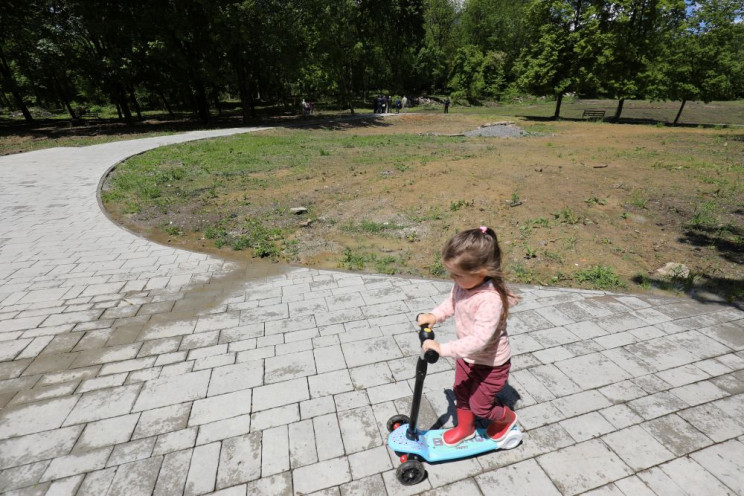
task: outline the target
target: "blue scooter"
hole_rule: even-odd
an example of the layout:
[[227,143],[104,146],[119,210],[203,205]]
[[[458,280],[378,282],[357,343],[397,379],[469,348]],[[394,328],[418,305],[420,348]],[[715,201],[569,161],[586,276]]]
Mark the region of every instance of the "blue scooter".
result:
[[[414,485],[420,483],[427,475],[422,461],[439,462],[465,458],[500,449],[513,449],[522,442],[522,434],[516,424],[501,441],[497,442],[489,438],[484,427],[477,427],[475,436],[454,446],[444,444],[442,436],[447,429],[425,430],[418,430],[417,423],[424,381],[429,363],[436,363],[440,356],[433,350],[428,350],[417,362],[414,392],[410,416],[402,415],[395,415],[388,420],[387,427],[390,433],[388,437],[388,446],[399,455],[402,463],[396,470],[396,478],[404,485]],[[428,339],[435,339],[434,332],[426,326],[421,326],[419,337],[421,343]]]

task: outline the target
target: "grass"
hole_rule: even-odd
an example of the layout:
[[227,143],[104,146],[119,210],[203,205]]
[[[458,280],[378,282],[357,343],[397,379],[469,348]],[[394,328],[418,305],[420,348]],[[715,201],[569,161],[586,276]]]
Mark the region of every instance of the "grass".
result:
[[[117,168],[101,195],[106,206],[116,216],[157,229],[185,246],[203,245],[295,263],[376,272],[441,277],[447,275],[437,257],[444,240],[459,230],[484,224],[494,228],[499,236],[511,280],[527,283],[570,285],[600,289],[644,288],[630,285],[636,273],[651,273],[666,262],[696,260],[694,284],[714,280],[710,267],[720,260],[720,272],[744,279],[740,261],[744,223],[737,211],[742,196],[741,159],[744,143],[741,130],[598,125],[560,120],[550,124],[550,137],[535,133],[519,139],[437,137],[499,118],[499,113],[470,108],[464,114],[431,114],[359,123],[344,129],[278,129],[268,132],[169,146],[134,157]],[[543,121],[517,120],[524,129],[547,128]],[[299,216],[289,213],[290,207],[306,206],[309,213]]]
[[592,267],[578,271],[575,276],[576,281],[582,284],[587,284],[593,288],[609,290],[618,289],[625,287],[625,283],[623,283],[615,272],[611,267],[602,265],[597,265]]

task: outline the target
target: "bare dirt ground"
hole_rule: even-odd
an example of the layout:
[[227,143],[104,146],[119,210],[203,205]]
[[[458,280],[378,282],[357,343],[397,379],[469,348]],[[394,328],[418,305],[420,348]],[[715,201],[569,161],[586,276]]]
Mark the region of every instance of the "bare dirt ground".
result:
[[[107,205],[115,219],[159,241],[195,250],[220,252],[229,256],[251,256],[250,251],[236,252],[227,246],[218,250],[204,232],[210,223],[222,220],[252,218],[283,230],[281,260],[313,267],[336,268],[443,277],[437,254],[445,240],[458,230],[485,224],[494,228],[500,237],[512,281],[559,286],[598,287],[643,291],[658,286],[685,291],[695,288],[709,290],[731,300],[739,300],[744,292],[744,210],[742,206],[744,131],[727,129],[673,128],[644,125],[616,125],[575,121],[548,122],[537,120],[511,119],[522,133],[491,131],[495,136],[456,137],[495,120],[481,115],[452,114],[392,115],[381,125],[359,125],[333,129],[277,129],[264,134],[280,137],[303,132],[311,144],[315,135],[326,140],[307,166],[282,168],[249,174],[251,180],[225,187],[209,198],[165,209],[152,208],[126,215],[114,205]],[[374,136],[405,136],[414,153],[383,141],[374,149],[343,146],[343,142]],[[683,264],[692,272],[661,276],[655,271],[669,262]],[[619,277],[619,284],[606,281],[608,273],[590,271],[603,266]],[[290,207],[308,207],[307,213],[297,215],[290,212]],[[335,133],[329,145],[328,132]]]

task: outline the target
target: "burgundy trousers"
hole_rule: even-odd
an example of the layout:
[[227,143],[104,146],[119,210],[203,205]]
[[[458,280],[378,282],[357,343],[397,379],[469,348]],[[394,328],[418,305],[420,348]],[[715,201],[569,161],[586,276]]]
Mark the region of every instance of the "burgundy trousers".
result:
[[504,414],[504,408],[495,395],[503,389],[507,382],[511,364],[510,360],[502,365],[494,367],[486,365],[472,364],[466,362],[462,359],[456,359],[456,366],[455,379],[453,390],[457,403],[456,408],[470,410],[478,417],[485,418],[490,420],[501,419]]

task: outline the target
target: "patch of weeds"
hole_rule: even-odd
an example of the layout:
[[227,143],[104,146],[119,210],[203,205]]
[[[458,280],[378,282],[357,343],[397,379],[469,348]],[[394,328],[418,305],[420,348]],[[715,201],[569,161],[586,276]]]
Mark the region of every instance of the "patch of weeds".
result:
[[396,162],[395,164],[395,168],[400,172],[404,172],[410,169],[410,167],[409,166],[405,164],[400,162]]
[[524,239],[528,238],[531,234],[532,232],[532,228],[531,224],[525,224],[519,227],[520,234]]
[[227,236],[227,232],[224,227],[218,225],[213,226],[207,226],[204,231],[204,236],[206,239],[210,239],[214,240],[219,238],[223,238]]
[[381,234],[386,231],[401,229],[397,224],[388,222],[380,223],[368,220],[363,220],[358,223],[350,222],[340,227],[343,231],[355,233],[377,234]]
[[319,155],[322,156],[329,156],[330,154],[330,152],[322,148],[320,148],[319,151]]
[[392,255],[388,255],[380,257],[373,255],[371,260],[375,268],[376,272],[384,274],[395,274],[397,271],[396,266],[398,259]]
[[183,230],[181,226],[170,224],[164,228],[165,232],[171,235],[175,236],[179,236],[183,234]]
[[513,274],[513,279],[520,283],[530,284],[536,281],[536,276],[533,270],[527,267],[521,263],[514,263],[509,266],[510,270]]
[[278,228],[268,228],[264,226],[256,219],[247,219],[245,226],[245,233],[237,238],[242,240],[238,244],[244,243],[253,250],[254,257],[267,258],[265,257],[277,258],[280,253],[280,249],[276,242],[283,238],[282,230]]
[[643,290],[648,290],[652,288],[652,281],[650,277],[646,274],[642,273],[638,273],[631,279],[638,284]]
[[554,217],[557,221],[561,223],[572,224],[577,224],[581,221],[581,217],[577,215],[572,211],[570,207],[565,207],[559,211],[554,213]]
[[575,247],[577,240],[577,236],[574,235],[567,238],[563,240],[564,244],[565,245],[567,249],[571,250],[575,249]]
[[148,181],[143,181],[140,183],[139,192],[140,196],[146,199],[150,199],[150,200],[159,198],[162,194],[162,190],[158,187],[157,183],[153,183]]
[[368,260],[366,254],[354,251],[349,248],[345,248],[342,259],[339,262],[339,267],[352,270],[360,270],[364,269],[365,264]]
[[168,209],[174,202],[173,198],[167,197],[161,197],[154,199],[153,204],[164,214],[168,213]]
[[543,254],[545,258],[546,259],[550,261],[555,262],[560,264],[564,263],[564,259],[562,255],[559,253],[553,252],[546,250],[544,250]]
[[536,250],[526,245],[525,246],[525,258],[528,259],[533,259],[537,257],[537,255]]
[[642,209],[646,209],[646,206],[649,200],[647,196],[641,191],[636,190],[631,194],[630,204],[637,207]]
[[629,213],[626,211],[625,211],[621,214],[621,218],[624,220],[627,220],[629,217]]
[[123,213],[128,214],[138,214],[142,212],[142,207],[140,203],[133,201],[126,201],[124,204]]
[[561,282],[570,280],[570,277],[561,271],[557,271],[555,275],[551,277],[550,282],[550,284],[555,285],[560,284]]
[[519,193],[515,191],[516,192],[513,192],[511,197],[510,206],[514,207],[522,204]]
[[580,283],[588,283],[594,288],[607,290],[625,287],[625,285],[619,278],[612,267],[606,266],[600,264],[589,268],[578,271],[575,276],[575,280]]
[[431,207],[425,212],[415,212],[408,215],[411,220],[415,222],[434,221],[443,219],[443,213],[439,207],[435,206],[436,207]]
[[535,219],[531,219],[529,222],[534,226],[540,227],[549,228],[549,220],[543,217],[539,217]]
[[602,199],[595,196],[593,196],[584,200],[585,203],[590,206],[597,205],[604,205],[608,204],[606,199]]
[[230,246],[233,250],[240,251],[247,249],[252,249],[254,257],[277,259],[281,253],[281,249],[277,242],[283,238],[283,233],[281,229],[277,228],[268,228],[262,225],[260,221],[256,219],[247,219],[239,234],[230,233],[221,223],[209,226],[204,229],[204,238],[213,240],[217,249],[226,246]]
[[441,257],[437,256],[434,261],[429,267],[430,274],[436,277],[446,277],[447,271],[443,264]]
[[695,212],[689,223],[690,227],[701,228],[712,227],[718,224],[716,213],[718,209],[714,201],[706,201],[697,205]]
[[449,209],[454,212],[466,207],[472,207],[474,204],[474,200],[468,201],[470,202],[463,200],[459,200],[455,202],[451,202],[450,205]]
[[370,265],[374,267],[375,272],[390,275],[400,272],[400,267],[405,266],[407,259],[406,255],[398,257],[391,255],[385,255],[381,256],[374,253],[366,253],[346,247],[344,250],[343,256],[339,262],[339,267],[351,270],[364,270],[366,266]]

